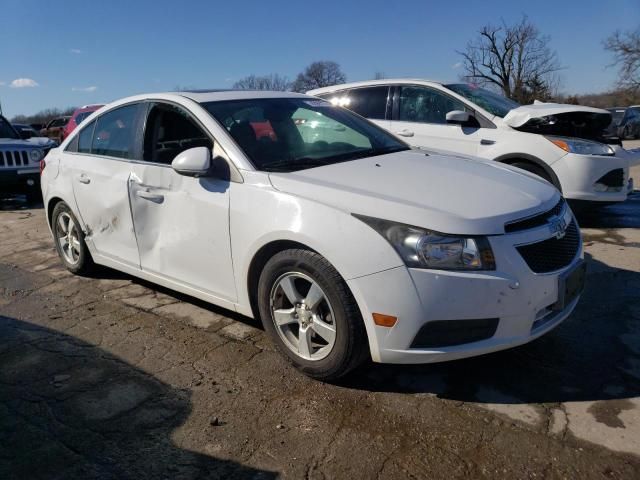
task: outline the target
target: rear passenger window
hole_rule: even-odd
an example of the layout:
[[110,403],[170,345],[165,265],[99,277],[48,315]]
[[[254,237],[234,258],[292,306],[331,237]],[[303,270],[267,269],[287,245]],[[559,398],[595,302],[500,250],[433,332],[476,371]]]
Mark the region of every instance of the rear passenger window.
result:
[[[101,155],[127,159],[135,158],[136,154],[136,150],[135,139],[139,105],[135,104],[118,108],[107,113],[99,117],[96,121],[91,147],[91,153],[97,155]],[[82,143],[82,137],[79,142]]]
[[384,120],[387,106],[389,86],[379,86],[381,87],[360,88],[351,90],[345,95],[347,99],[345,106],[356,113],[366,118]]
[[184,109],[168,104],[154,104],[149,112],[145,131],[143,160],[151,162],[165,164],[171,164],[175,157],[187,149],[202,146],[212,149],[213,143],[207,134],[201,129]]
[[77,137],[77,153],[91,153],[91,146],[95,124],[95,121],[94,121],[82,130]]
[[424,87],[402,86],[399,103],[398,121],[415,122],[437,124],[446,124],[446,113],[456,110],[465,111],[465,105],[443,93],[429,88]]

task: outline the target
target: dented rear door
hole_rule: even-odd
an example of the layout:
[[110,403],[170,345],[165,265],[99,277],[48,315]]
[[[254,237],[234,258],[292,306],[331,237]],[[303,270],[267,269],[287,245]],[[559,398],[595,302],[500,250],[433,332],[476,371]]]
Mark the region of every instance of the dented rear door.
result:
[[93,248],[95,253],[108,259],[139,268],[140,264],[130,207],[128,185],[135,159],[141,155],[137,143],[140,114],[140,106],[135,104],[117,108],[103,115],[86,127],[80,133],[76,152],[64,162],[71,170],[73,189],[77,207],[86,231],[86,240]]

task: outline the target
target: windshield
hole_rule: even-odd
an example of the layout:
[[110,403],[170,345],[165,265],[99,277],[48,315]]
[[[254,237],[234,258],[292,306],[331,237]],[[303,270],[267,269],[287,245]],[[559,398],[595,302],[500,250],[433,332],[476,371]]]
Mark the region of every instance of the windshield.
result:
[[499,117],[503,117],[511,110],[521,106],[518,103],[508,98],[485,89],[469,84],[450,84],[445,87],[462,96],[490,113]]
[[271,98],[212,102],[203,103],[203,107],[209,111],[216,120],[222,124],[250,159],[258,170],[288,172],[410,149],[407,145],[385,131],[347,110],[320,99],[304,98]]
[[612,120],[611,124],[615,125],[619,125],[624,116],[625,112],[625,110],[621,110],[609,109],[609,111],[612,115]]
[[14,129],[4,117],[0,117],[0,138],[19,139],[20,137]]

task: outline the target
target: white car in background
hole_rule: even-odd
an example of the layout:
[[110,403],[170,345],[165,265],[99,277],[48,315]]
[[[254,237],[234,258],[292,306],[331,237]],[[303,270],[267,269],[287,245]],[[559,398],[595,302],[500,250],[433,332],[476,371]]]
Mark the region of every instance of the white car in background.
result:
[[581,235],[571,211],[555,188],[531,174],[492,162],[430,154],[416,150],[358,115],[311,96],[279,92],[210,91],[140,95],[117,101],[94,113],[43,161],[42,188],[48,222],[60,259],[71,272],[84,273],[96,262],[261,320],[266,331],[291,363],[312,377],[332,380],[352,370],[369,355],[376,362],[407,363],[435,362],[486,353],[526,343],[550,331],[569,315],[578,302],[584,280]]
[[307,93],[348,108],[378,124],[416,147],[446,151],[497,161],[529,171],[547,180],[559,189],[565,198],[576,201],[599,202],[603,204],[624,201],[633,188],[629,173],[630,164],[640,162],[640,152],[630,152],[617,145],[606,144],[602,134],[611,121],[610,111],[581,106],[539,103],[524,106],[493,92],[468,84],[459,83],[447,84],[417,79],[386,79],[339,85],[313,90]]

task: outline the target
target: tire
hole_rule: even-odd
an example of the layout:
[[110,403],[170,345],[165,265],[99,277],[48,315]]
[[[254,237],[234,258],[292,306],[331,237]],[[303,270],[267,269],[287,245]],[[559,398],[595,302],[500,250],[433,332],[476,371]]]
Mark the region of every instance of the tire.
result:
[[520,161],[515,161],[517,162],[510,163],[510,165],[521,169],[534,174],[542,178],[547,181],[553,185],[557,188],[557,187],[551,178],[544,170],[544,169],[532,163],[528,162]]
[[[330,263],[318,253],[302,249],[292,249],[277,253],[267,262],[260,276],[257,293],[260,316],[265,329],[280,352],[298,369],[310,377],[327,381],[337,380],[359,366],[369,355],[367,336],[359,309],[345,281]],[[310,334],[302,336],[309,342],[299,341],[302,331]],[[276,317],[283,324],[278,327]],[[329,334],[332,327],[334,334]],[[292,296],[298,298],[294,302]]]
[[[63,202],[59,202],[55,207],[52,214],[52,230],[54,238],[55,247],[62,262],[67,269],[73,273],[78,274],[85,274],[90,272],[95,266],[85,242],[84,238],[84,234],[77,219],[67,204]],[[65,242],[61,240],[66,236],[67,249],[63,246]],[[73,248],[69,247],[73,244]]]

